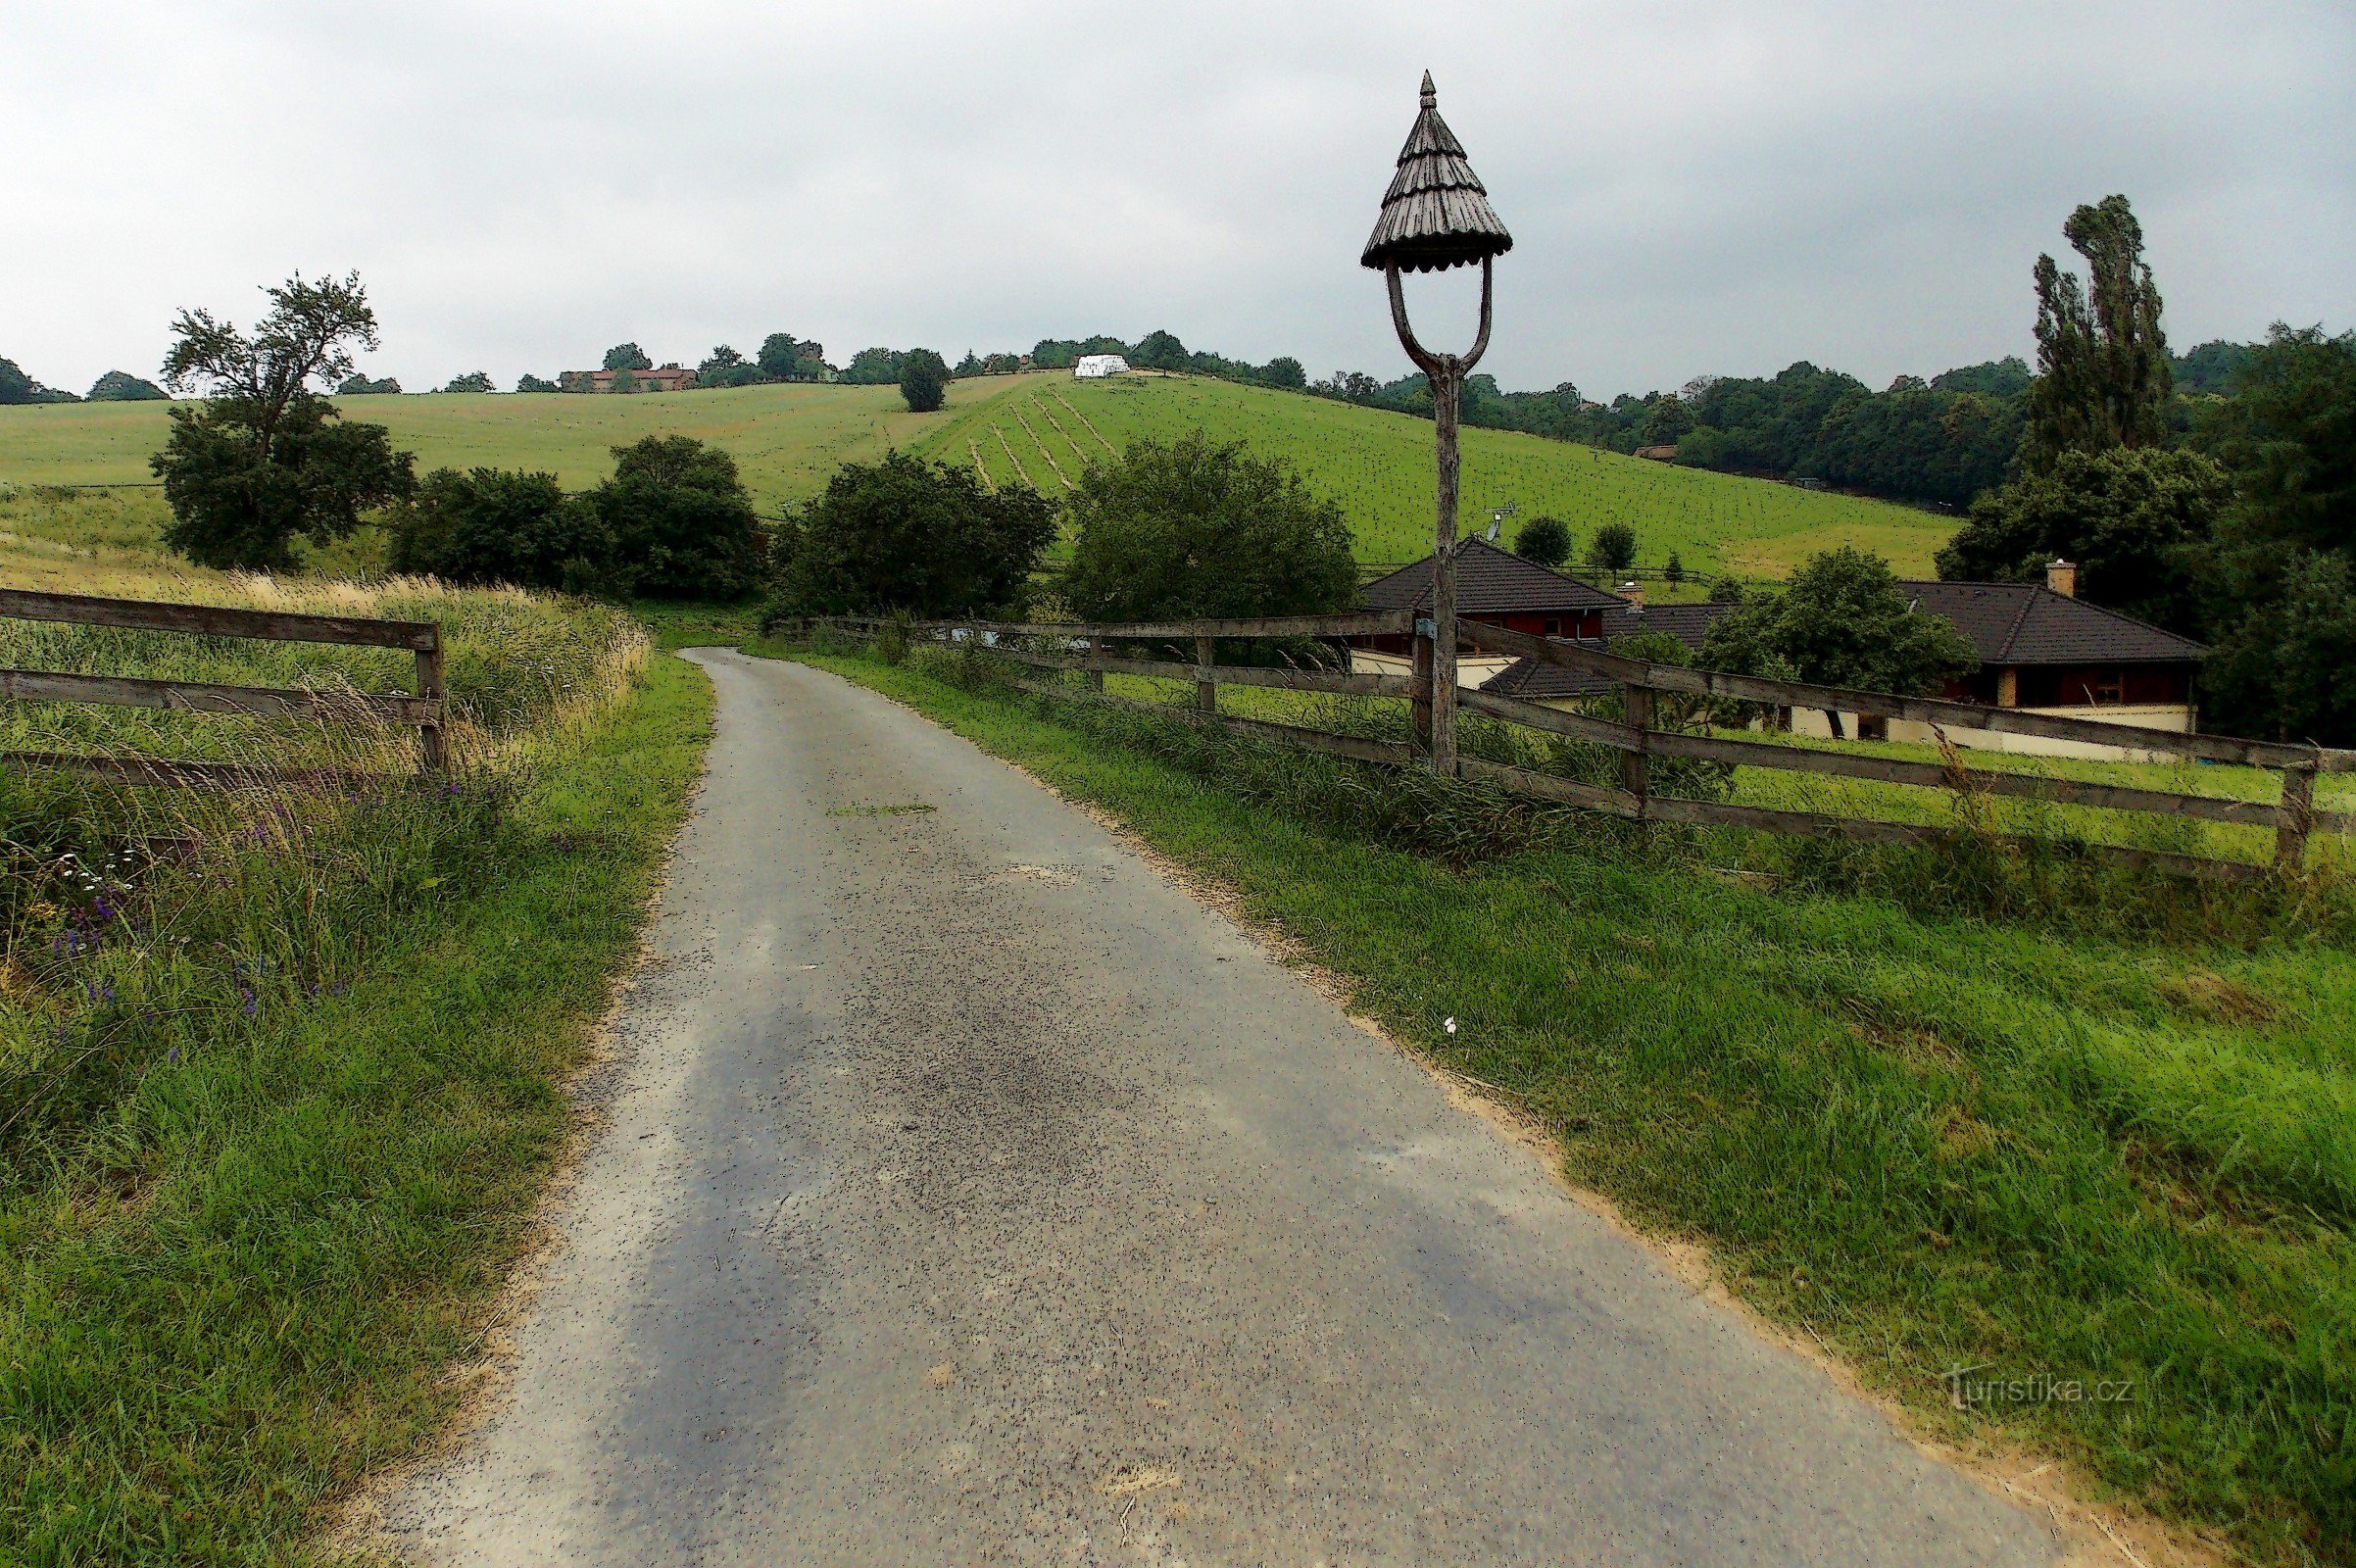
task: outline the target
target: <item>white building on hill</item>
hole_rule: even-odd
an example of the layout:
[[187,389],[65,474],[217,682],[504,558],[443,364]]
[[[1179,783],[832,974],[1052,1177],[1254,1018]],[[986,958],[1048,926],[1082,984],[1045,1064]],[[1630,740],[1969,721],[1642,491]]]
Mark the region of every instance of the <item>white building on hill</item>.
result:
[[1128,371],[1131,368],[1123,356],[1116,354],[1094,354],[1079,357],[1072,368],[1075,378],[1095,378],[1110,376]]

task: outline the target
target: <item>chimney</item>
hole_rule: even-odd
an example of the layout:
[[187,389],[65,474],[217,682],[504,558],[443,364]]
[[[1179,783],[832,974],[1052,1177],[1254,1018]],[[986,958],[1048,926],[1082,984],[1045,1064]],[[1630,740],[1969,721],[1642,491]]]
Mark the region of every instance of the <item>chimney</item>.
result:
[[2077,568],[2074,564],[2057,557],[2046,565],[2046,585],[2051,591],[2066,597],[2075,597],[2077,577]]
[[1644,591],[1641,583],[1633,579],[1623,583],[1618,590],[1620,596],[1629,602],[1632,612],[1641,613],[1644,607]]

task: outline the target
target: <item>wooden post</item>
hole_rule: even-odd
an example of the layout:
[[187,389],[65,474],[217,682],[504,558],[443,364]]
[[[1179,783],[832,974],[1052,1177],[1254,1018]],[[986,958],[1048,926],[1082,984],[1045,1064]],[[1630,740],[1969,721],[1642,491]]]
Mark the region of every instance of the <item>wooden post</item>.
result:
[[1652,693],[1647,689],[1631,685],[1623,688],[1625,722],[1639,731],[1637,748],[1621,753],[1622,788],[1637,800],[1641,817],[1648,796],[1648,760],[1646,748],[1652,713]]
[[1105,688],[1105,671],[1099,666],[1106,656],[1103,638],[1092,635],[1089,640],[1088,666],[1086,670],[1087,684],[1095,693],[1102,694]]
[[[1216,685],[1209,679],[1199,679],[1196,690],[1196,705],[1199,710],[1208,713],[1217,711]],[[1215,638],[1199,634],[1196,639],[1196,664],[1206,673],[1215,661]]]
[[2313,796],[2316,768],[2309,766],[2283,769],[2275,859],[2277,870],[2286,874],[2296,874],[2304,871],[2306,842],[2313,825]]
[[438,770],[447,764],[441,709],[446,700],[444,656],[437,630],[432,648],[417,650],[416,654],[416,684],[417,697],[436,703],[436,711],[419,725],[421,764],[426,771]]
[[1432,614],[1434,624],[1430,754],[1434,770],[1448,777],[1456,774],[1455,722],[1458,687],[1455,574],[1456,518],[1460,470],[1459,440],[1460,376],[1452,358],[1443,358],[1437,371],[1427,375],[1435,406],[1437,491]]
[[1428,623],[1418,619],[1411,643],[1411,678],[1417,687],[1410,699],[1410,724],[1412,744],[1429,756],[1432,738],[1434,653],[1433,638],[1425,628]]

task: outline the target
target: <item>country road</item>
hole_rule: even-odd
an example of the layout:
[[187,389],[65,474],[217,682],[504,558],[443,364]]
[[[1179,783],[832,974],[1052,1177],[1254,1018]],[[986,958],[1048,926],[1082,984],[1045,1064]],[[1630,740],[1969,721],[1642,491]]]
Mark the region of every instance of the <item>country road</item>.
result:
[[1571,1200],[1536,1159],[1078,811],[974,748],[878,697],[812,668],[703,650],[720,706],[710,775],[668,879],[651,969],[627,1002],[613,1060],[591,1087],[608,1113],[556,1218],[557,1241],[480,1427],[383,1500],[387,1544],[420,1564],[1981,1564],[2049,1562],[2060,1545],[2040,1524],[1905,1443],[1878,1413],[1671,1277],[1651,1254]]

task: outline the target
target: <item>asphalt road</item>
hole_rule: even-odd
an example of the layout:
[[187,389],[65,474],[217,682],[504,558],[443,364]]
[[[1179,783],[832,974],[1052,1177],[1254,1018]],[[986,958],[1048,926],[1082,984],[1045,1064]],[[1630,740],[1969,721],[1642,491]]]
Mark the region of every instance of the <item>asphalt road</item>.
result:
[[1650,1254],[1567,1199],[1535,1160],[1077,811],[953,735],[812,668],[704,652],[720,703],[710,777],[680,848],[660,916],[657,967],[631,999],[604,1088],[611,1113],[559,1218],[560,1245],[518,1334],[511,1378],[482,1427],[386,1501],[391,1544],[422,1563],[569,1564],[1980,1564],[2050,1561],[2058,1544],[2036,1521],[1902,1442],[1879,1414],[1673,1279]]

